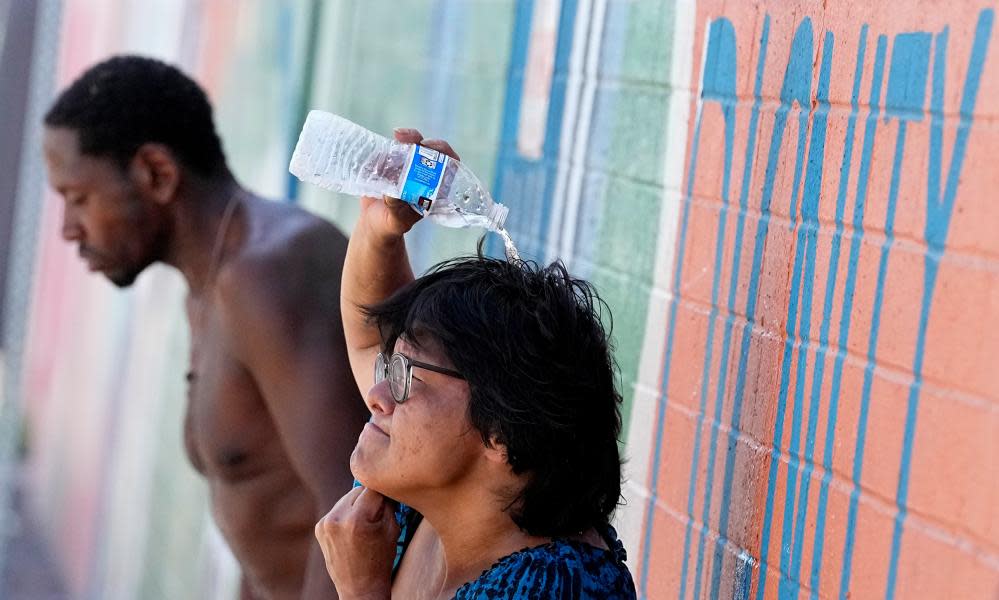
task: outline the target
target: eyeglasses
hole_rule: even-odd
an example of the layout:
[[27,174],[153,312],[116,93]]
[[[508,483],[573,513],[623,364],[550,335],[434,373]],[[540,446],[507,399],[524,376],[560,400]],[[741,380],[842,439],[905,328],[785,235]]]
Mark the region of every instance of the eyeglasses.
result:
[[413,366],[461,379],[466,379],[463,375],[455,371],[415,360],[402,353],[394,353],[387,360],[384,353],[379,353],[375,360],[374,382],[377,384],[384,380],[388,379],[392,396],[396,403],[401,404],[408,399],[411,387]]

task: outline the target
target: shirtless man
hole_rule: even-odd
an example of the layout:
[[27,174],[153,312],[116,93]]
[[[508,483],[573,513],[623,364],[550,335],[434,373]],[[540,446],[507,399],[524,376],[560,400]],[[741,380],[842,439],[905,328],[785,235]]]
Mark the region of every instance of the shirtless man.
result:
[[59,96],[45,118],[44,148],[50,184],[64,198],[63,238],[78,245],[80,257],[119,287],[128,287],[147,266],[160,261],[179,270],[188,283],[187,311],[192,343],[184,442],[192,464],[208,480],[212,514],[242,567],[241,597],[261,599],[336,598],[312,530],[316,522],[352,485],[348,459],[367,415],[348,366],[339,306],[341,268],[348,240],[334,225],[292,206],[262,199],[240,186],[228,169],[205,93],[179,70],[155,60],[123,55],[93,66]]

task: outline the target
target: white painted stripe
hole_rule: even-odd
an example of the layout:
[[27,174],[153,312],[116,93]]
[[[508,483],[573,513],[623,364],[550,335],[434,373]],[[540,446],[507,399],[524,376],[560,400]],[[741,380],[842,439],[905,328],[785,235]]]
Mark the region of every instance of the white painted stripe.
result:
[[571,264],[571,252],[564,252],[560,241],[565,222],[566,193],[573,149],[576,144],[576,125],[580,107],[580,99],[584,82],[584,67],[587,54],[586,42],[591,20],[592,0],[579,0],[574,23],[573,47],[570,55],[560,137],[559,155],[557,161],[556,182],[552,200],[553,204],[548,229],[546,233],[545,260],[550,261],[559,256],[566,262],[567,266]]
[[565,214],[561,222],[563,226],[560,242],[560,252],[562,256],[572,256],[575,243],[580,202],[583,201],[583,182],[586,169],[585,161],[589,147],[589,134],[591,127],[594,101],[599,82],[598,78],[600,55],[607,4],[606,0],[594,0],[592,11],[591,26],[584,73],[584,84],[581,96],[581,115],[579,119],[576,137],[571,149],[573,153],[570,168],[568,186],[565,203]]
[[[692,47],[696,22],[696,3],[691,0],[677,2],[674,20],[669,84],[672,90],[666,127],[664,133],[665,144],[663,193],[660,212],[653,285],[653,290],[669,290],[673,270],[681,204],[689,116],[692,63]],[[625,505],[617,517],[617,526],[630,557],[638,559],[650,483],[649,476],[650,460],[655,438],[657,396],[648,397],[637,390],[652,389],[658,394],[665,347],[668,307],[668,294],[653,293],[647,313],[645,333],[639,364],[638,382],[630,422],[627,446],[628,461],[625,466]]]
[[561,15],[561,0],[536,0],[533,8],[523,84],[521,93],[517,139],[518,153],[523,157],[535,160],[542,158],[546,132],[559,28],[559,19]]

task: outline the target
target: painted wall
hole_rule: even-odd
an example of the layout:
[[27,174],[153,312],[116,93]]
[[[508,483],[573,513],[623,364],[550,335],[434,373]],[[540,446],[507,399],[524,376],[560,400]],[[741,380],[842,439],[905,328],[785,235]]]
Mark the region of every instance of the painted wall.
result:
[[[264,194],[294,200],[350,229],[357,202],[296,184],[285,169],[306,108],[331,109],[379,132],[406,125],[449,140],[512,212],[508,223],[523,255],[545,261],[561,256],[575,273],[593,280],[611,305],[626,408],[628,476],[618,522],[642,598],[995,597],[999,587],[999,384],[992,377],[999,352],[999,205],[992,201],[999,177],[989,158],[999,147],[995,123],[999,82],[993,6],[985,2],[750,2],[635,0],[176,1],[66,0],[62,5],[58,88],[94,61],[113,52],[139,51],[176,61],[206,86],[214,102],[224,143],[238,177]],[[205,510],[205,489],[182,458],[180,430],[187,337],[181,310],[184,283],[168,269],[154,268],[125,294],[84,273],[70,248],[58,240],[59,202],[41,197],[38,249],[13,258],[35,266],[28,333],[17,395],[28,425],[35,508],[53,540],[70,589],[80,598],[216,598],[231,595],[235,567]],[[409,246],[418,271],[446,256],[473,251],[478,234],[420,224]],[[22,161],[37,161],[37,140],[26,139]]]
[[942,11],[936,3],[907,2],[905,8],[849,3],[740,6],[699,1],[693,30],[691,85],[698,93],[690,104],[677,232],[662,326],[646,330],[662,338],[650,422],[654,423],[639,569],[643,592],[715,597],[988,597],[999,587],[996,452],[998,386],[991,375],[999,334],[985,323],[994,320],[997,306],[995,172],[986,163],[998,140],[993,122],[997,87],[992,8],[970,4]]
[[[21,384],[29,448],[35,515],[47,529],[69,590],[78,598],[213,598],[230,596],[237,569],[206,511],[206,490],[183,458],[180,441],[185,389],[181,375],[186,367],[187,330],[183,320],[181,278],[163,268],[152,269],[133,290],[123,294],[83,271],[73,249],[58,238],[59,200],[49,193],[28,200],[40,213],[40,241],[34,257],[35,276]],[[57,19],[60,29],[55,88],[63,87],[91,63],[116,52],[140,52],[175,61],[203,81],[215,100],[232,96],[240,101],[224,102],[226,127],[237,130],[247,114],[280,114],[287,101],[268,91],[296,89],[295,42],[306,37],[296,33],[308,23],[310,3],[232,2],[223,3],[125,2],[64,1]],[[254,161],[275,146],[279,155],[286,145],[290,116],[283,120],[257,118],[252,137],[239,145],[249,149],[230,153],[243,178],[256,188],[273,194],[285,186],[279,159],[272,159],[269,171]],[[253,62],[252,78],[228,80],[241,61]],[[24,156],[39,162],[38,139],[26,141],[36,146]],[[41,178],[40,164],[32,172]]]

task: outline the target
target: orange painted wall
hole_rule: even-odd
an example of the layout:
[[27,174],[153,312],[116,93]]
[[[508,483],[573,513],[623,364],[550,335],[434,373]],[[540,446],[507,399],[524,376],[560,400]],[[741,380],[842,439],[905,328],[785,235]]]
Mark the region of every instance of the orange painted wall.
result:
[[994,377],[999,349],[999,202],[999,172],[992,161],[999,147],[999,57],[992,6],[979,2],[777,2],[743,3],[700,1],[697,5],[690,59],[693,64],[684,174],[657,403],[638,565],[641,592],[649,598],[721,597],[990,598],[999,592],[999,381]]

